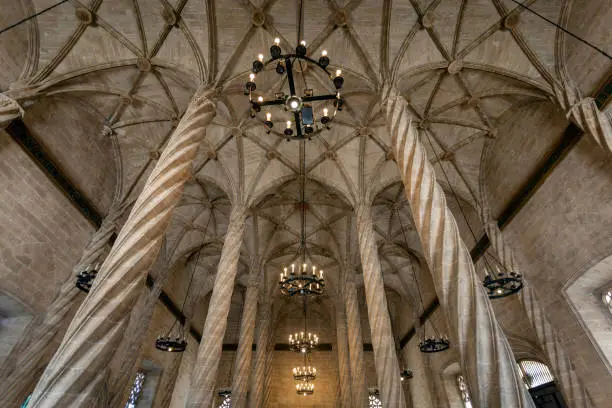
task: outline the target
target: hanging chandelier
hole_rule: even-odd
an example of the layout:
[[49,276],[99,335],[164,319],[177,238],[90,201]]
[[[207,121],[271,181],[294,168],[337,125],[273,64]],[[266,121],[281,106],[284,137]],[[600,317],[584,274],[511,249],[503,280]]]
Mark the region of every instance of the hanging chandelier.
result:
[[483,284],[486,288],[488,297],[492,299],[505,297],[518,292],[523,288],[523,284],[522,275],[513,271],[507,272],[502,272],[499,261],[493,260],[494,268],[492,268],[487,259],[487,254],[484,254],[484,259],[487,270],[487,274],[483,280]]
[[[327,51],[323,50],[320,57],[317,61],[307,56],[306,41],[301,41],[292,53],[283,53],[279,38],[275,38],[270,50],[271,59],[264,61],[264,54],[259,54],[257,59],[253,62],[249,80],[245,86],[245,95],[248,95],[250,104],[250,115],[253,119],[261,112],[262,108],[266,108],[264,124],[266,133],[270,133],[274,125],[270,108],[279,108],[277,115],[283,118],[281,122],[286,124],[283,134],[287,140],[310,138],[318,129],[327,129],[338,111],[342,110],[343,102],[340,92],[344,82],[341,70],[336,70],[332,74],[328,69],[330,62]],[[277,75],[283,76],[279,88],[273,92],[274,97],[266,100],[263,95],[255,93],[257,89],[256,76],[273,67]],[[334,92],[316,94],[314,89],[309,87],[305,75],[306,70],[311,67],[318,69],[326,77],[330,79],[330,88],[334,88]],[[301,72],[303,84],[296,83],[296,72]],[[317,122],[317,115],[319,119],[320,126]],[[328,101],[333,101],[331,106]],[[333,111],[330,115],[330,107]]]
[[424,353],[434,353],[444,351],[449,349],[450,345],[449,338],[442,336],[433,336],[435,337],[425,338],[420,341],[419,346],[420,351]]
[[302,332],[298,332],[289,335],[289,343],[291,351],[305,353],[317,347],[319,343],[319,337],[315,334]]
[[315,380],[317,375],[317,371],[315,367],[309,366],[297,366],[299,367],[294,367],[292,371],[294,380],[299,381],[305,382],[304,381],[310,382]]
[[410,370],[405,369],[401,371],[400,375],[401,381],[404,381],[413,378],[413,372]]
[[305,396],[312,395],[314,392],[314,384],[311,383],[306,381],[304,381],[296,384],[296,390],[297,394]]
[[317,271],[317,267],[313,265],[309,271],[307,263],[303,263],[301,268],[298,267],[297,274],[296,272],[295,264],[291,264],[290,270],[286,266],[280,276],[280,282],[279,282],[281,293],[284,295],[292,296],[297,294],[300,295],[320,295],[323,293],[325,286],[322,270]]
[[87,265],[81,272],[77,274],[75,286],[80,290],[86,293],[90,291],[96,276],[98,272],[99,264],[94,265],[96,266]]

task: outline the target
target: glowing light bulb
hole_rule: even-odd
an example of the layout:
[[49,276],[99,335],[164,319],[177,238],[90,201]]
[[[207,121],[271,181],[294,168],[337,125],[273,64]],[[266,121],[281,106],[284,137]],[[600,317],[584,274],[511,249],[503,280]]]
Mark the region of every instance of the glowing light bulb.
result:
[[262,61],[263,63],[264,55],[260,53],[259,55],[258,53],[258,59],[261,63]]
[[294,100],[290,102],[290,107],[293,109],[297,109],[299,105],[299,103],[295,100]]
[[324,116],[328,116],[328,112],[329,112],[328,108],[324,108],[323,111]]
[[300,40],[300,44],[303,46],[306,46],[306,42],[307,41],[303,40],[301,42]]
[[323,272],[321,269],[320,274],[320,279],[323,279]]
[[263,102],[263,100],[264,100],[262,96],[259,96],[257,99],[258,102]]
[[[294,274],[295,264],[292,264],[291,266],[292,272],[291,270],[291,274]],[[290,121],[288,121],[289,126],[290,125]]]
[[342,72],[339,68],[337,71],[336,69],[336,75],[337,77],[341,76]]
[[254,73],[250,73],[249,75],[249,79],[252,81],[254,81],[255,77],[255,74]]
[[[290,129],[292,125],[292,122],[291,121],[287,121],[287,129]],[[292,271],[294,270],[294,266],[292,263]]]
[[321,56],[325,56],[323,57],[327,56],[327,50],[323,50],[321,54],[323,55]]
[[[267,121],[271,121],[271,114],[272,113],[268,112],[267,111],[266,116]],[[285,273],[287,272],[287,268],[284,268]]]
[[279,46],[278,45],[280,44],[280,40],[277,36],[274,40],[275,45]]

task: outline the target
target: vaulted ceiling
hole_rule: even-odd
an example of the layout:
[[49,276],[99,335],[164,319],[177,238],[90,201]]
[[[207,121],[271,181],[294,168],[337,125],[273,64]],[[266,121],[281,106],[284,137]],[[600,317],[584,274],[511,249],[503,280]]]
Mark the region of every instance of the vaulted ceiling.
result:
[[[256,265],[266,264],[276,278],[276,266],[291,259],[299,240],[298,193],[301,144],[283,140],[278,129],[267,135],[259,119],[250,119],[243,87],[251,65],[259,52],[266,54],[275,36],[280,38],[283,49],[292,49],[301,38],[307,42],[309,55],[318,56],[326,48],[334,68],[342,69],[345,78],[344,95],[346,106],[330,127],[305,144],[307,183],[307,234],[311,254],[323,267],[335,268],[340,264],[357,269],[359,262],[352,209],[359,202],[371,199],[386,280],[400,295],[415,297],[398,276],[413,263],[419,266],[420,249],[404,200],[383,116],[380,111],[379,94],[383,81],[394,81],[409,102],[416,123],[443,185],[452,188],[465,203],[475,207],[482,199],[487,147],[503,136],[497,129],[502,117],[518,107],[551,99],[551,84],[564,72],[575,72],[577,55],[597,67],[575,79],[587,94],[610,66],[557,32],[556,28],[521,8],[512,0],[315,0],[303,1],[283,0],[92,0],[88,2],[74,0],[63,4],[0,36],[1,61],[0,88],[19,100],[28,112],[24,120],[103,213],[115,201],[134,201],[196,89],[205,85],[218,89],[217,116],[208,130],[167,239],[177,251],[175,257],[202,247],[220,249],[231,203],[243,201],[252,208],[244,243],[242,265],[245,274]],[[547,18],[564,24],[596,14],[605,21],[612,11],[567,0],[534,0],[525,2]],[[3,1],[2,27],[55,3],[48,0]],[[258,91],[269,94],[278,80],[273,70],[258,77]],[[324,89],[324,80],[312,69],[304,69],[297,80]],[[598,34],[586,24],[585,33],[598,40]]]

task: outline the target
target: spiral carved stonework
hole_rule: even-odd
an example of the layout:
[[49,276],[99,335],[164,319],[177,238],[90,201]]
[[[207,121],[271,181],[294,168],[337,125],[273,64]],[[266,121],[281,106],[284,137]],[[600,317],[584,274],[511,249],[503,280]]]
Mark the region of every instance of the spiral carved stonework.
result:
[[[437,183],[434,170],[412,124],[408,106],[396,89],[386,88],[386,113],[393,147],[408,201],[410,205],[416,229],[422,243],[425,258],[431,271],[435,287],[451,330],[451,340],[459,353],[462,367],[467,376],[475,407],[534,407],[533,402],[527,394],[516,367],[515,361],[506,338],[496,320],[481,283],[475,272],[469,252],[461,238],[454,218],[447,205],[444,192]],[[476,340],[475,331],[479,334]]]
[[98,261],[105,251],[111,237],[116,232],[116,223],[124,211],[112,207],[99,229],[92,236],[73,272],[63,284],[57,296],[41,320],[36,320],[34,326],[21,337],[18,343],[14,346],[11,354],[3,364],[0,374],[0,393],[3,403],[7,406],[19,406],[34,384],[27,380],[36,378],[47,362],[45,357],[51,353],[57,343],[52,341],[60,329],[64,321],[69,318],[72,310],[84,298],[82,294],[75,286],[75,276],[85,267]]
[[196,93],[179,125],[170,138],[165,149],[147,181],[126,222],[100,270],[90,293],[81,305],[67,331],[56,353],[47,367],[32,396],[29,406],[37,408],[56,406],[90,407],[102,383],[106,366],[123,334],[131,310],[145,283],[145,276],[157,257],[163,236],[169,224],[173,210],[180,200],[185,182],[189,176],[190,170],[206,128],[215,115],[216,109],[209,90],[201,90]]
[[266,348],[272,336],[271,307],[269,303],[260,304],[259,318],[257,322],[257,335],[255,364],[252,371],[248,408],[259,408],[263,406],[265,386],[265,381],[266,363],[268,355],[272,353]]

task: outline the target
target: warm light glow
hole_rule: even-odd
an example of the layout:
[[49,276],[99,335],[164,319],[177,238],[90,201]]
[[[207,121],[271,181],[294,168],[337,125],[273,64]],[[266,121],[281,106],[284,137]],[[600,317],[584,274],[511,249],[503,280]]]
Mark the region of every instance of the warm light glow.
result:
[[262,96],[260,96],[257,98],[258,102],[263,102],[263,100],[264,100]]
[[[292,272],[291,270],[291,274],[294,274],[295,265],[293,263],[291,266]],[[291,121],[286,122],[288,123],[288,124],[290,128]]]
[[[292,125],[292,122],[291,121],[287,121],[287,129],[290,129]],[[292,263],[292,273],[294,273],[294,266]]]
[[323,50],[322,52],[322,56],[325,56],[323,57],[327,56],[327,50]]
[[329,112],[328,108],[324,108],[323,110],[323,114],[324,116],[328,116],[328,112]]
[[303,40],[299,43],[303,46],[306,46],[306,42],[307,41]]
[[[267,111],[266,116],[267,121],[271,121],[271,116],[272,116],[270,112],[268,112]],[[284,268],[284,272],[286,273],[287,272],[287,268]]]
[[290,107],[293,109],[297,109],[299,105],[298,101],[294,100],[293,99],[290,103]]
[[280,40],[277,36],[274,40],[275,45],[279,46],[278,45],[280,44]]
[[341,76],[342,72],[339,68],[337,71],[336,69],[336,75],[337,77]]
[[250,73],[249,75],[249,79],[252,81],[254,81],[255,77],[255,74],[254,73]]
[[260,53],[259,55],[258,53],[258,59],[261,63],[262,61],[263,63],[264,55]]

